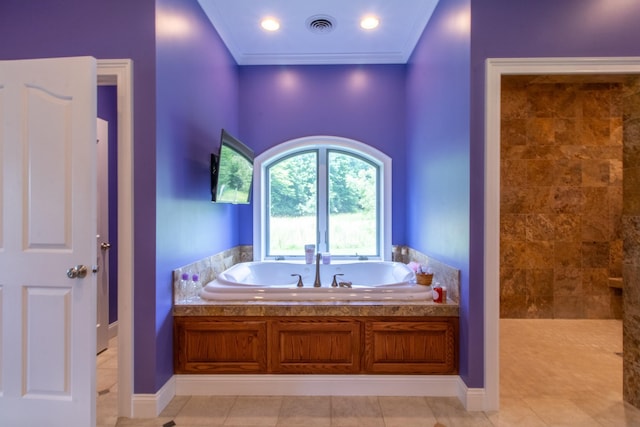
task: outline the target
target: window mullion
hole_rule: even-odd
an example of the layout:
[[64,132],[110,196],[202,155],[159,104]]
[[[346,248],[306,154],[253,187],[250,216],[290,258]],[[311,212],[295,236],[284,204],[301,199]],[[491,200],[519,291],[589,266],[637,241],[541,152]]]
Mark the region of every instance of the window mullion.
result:
[[317,171],[318,175],[317,184],[318,185],[317,192],[318,197],[317,206],[317,220],[318,228],[317,232],[318,240],[318,252],[327,252],[329,247],[328,237],[328,166],[327,151],[325,148],[321,148],[318,152],[318,167]]

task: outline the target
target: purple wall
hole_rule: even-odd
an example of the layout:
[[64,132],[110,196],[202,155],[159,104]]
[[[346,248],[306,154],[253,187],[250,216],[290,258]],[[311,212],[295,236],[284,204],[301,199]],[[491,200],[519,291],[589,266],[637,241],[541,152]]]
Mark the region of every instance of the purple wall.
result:
[[[238,245],[238,214],[236,206],[214,204],[210,202],[210,180],[209,165],[210,153],[218,150],[220,132],[223,127],[235,134],[238,129],[238,89],[237,66],[214,29],[195,0],[158,0],[157,5],[158,24],[157,31],[157,169],[156,174],[157,220],[155,323],[157,341],[150,353],[155,353],[156,375],[154,393],[173,375],[172,310],[172,270],[176,268]],[[138,392],[138,372],[147,355],[136,354],[136,392]],[[179,32],[172,25],[179,22]]]
[[[401,65],[370,65],[366,66],[253,66],[240,68],[240,138],[254,149],[257,154],[288,140],[313,135],[329,135],[355,139],[378,149],[392,158],[393,176],[393,220],[392,243],[405,243],[404,210],[406,187],[404,139],[405,135],[405,94],[404,79],[405,67]],[[242,227],[240,237],[242,242],[251,242],[251,227]],[[241,219],[250,223],[250,210]]]
[[117,125],[117,90],[116,86],[98,86],[98,98],[97,115],[108,122],[108,133],[109,137],[108,156],[109,175],[108,180],[109,216],[108,220],[109,232],[109,242],[112,246],[109,252],[109,324],[117,321],[118,281],[117,280],[118,265],[117,254],[118,247],[117,228],[117,214],[118,210],[117,189],[117,148],[118,144]]
[[[134,392],[139,393],[153,393],[157,391],[155,376],[155,306],[153,302],[155,296],[156,202],[155,180],[156,176],[156,113],[155,14],[155,0],[116,0],[107,2],[99,0],[49,0],[45,2],[26,2],[19,0],[1,0],[0,8],[0,59],[18,59],[91,55],[99,59],[118,58],[129,58],[133,60],[134,136],[134,192],[135,196],[134,215],[135,300],[134,304],[135,347],[136,363],[134,367],[136,374]],[[162,353],[170,354],[171,350],[166,348]]]
[[[479,325],[483,324],[482,295],[483,291],[484,187],[484,145],[485,59],[490,58],[552,57],[591,57],[640,56],[640,25],[640,2],[629,0],[541,0],[534,2],[503,0],[472,1],[471,86],[471,127],[470,168],[471,184],[470,265],[469,274],[473,279],[473,310],[469,317],[469,322]],[[470,350],[469,358],[482,352],[481,346]]]
[[14,59],[90,55],[100,58],[133,58],[134,65],[135,306],[135,393],[155,393],[171,374],[171,269],[237,244],[252,243],[251,228],[239,225],[251,222],[251,208],[209,204],[208,199],[208,153],[217,149],[219,128],[225,127],[259,153],[281,142],[313,134],[329,134],[361,140],[385,152],[394,159],[393,243],[406,243],[462,270],[461,339],[461,375],[470,387],[482,386],[483,322],[483,294],[484,60],[488,57],[593,56],[640,56],[640,3],[628,0],[542,0],[535,2],[515,2],[511,0],[486,0],[472,3],[471,49],[468,38],[451,32],[451,17],[471,0],[442,0],[408,66],[339,66],[243,67],[238,70],[194,0],[157,0],[159,14],[184,20],[187,33],[163,32],[159,26],[156,40],[156,0],[49,0],[45,2],[2,0],[0,6],[0,59]]
[[410,59],[407,69],[407,178],[408,194],[420,196],[408,198],[406,206],[408,245],[436,259],[461,270],[460,351],[460,374],[469,387],[482,386],[483,379],[482,316],[482,293],[472,291],[469,269],[469,131],[470,41],[469,28],[463,24],[468,21],[469,0],[441,0]]

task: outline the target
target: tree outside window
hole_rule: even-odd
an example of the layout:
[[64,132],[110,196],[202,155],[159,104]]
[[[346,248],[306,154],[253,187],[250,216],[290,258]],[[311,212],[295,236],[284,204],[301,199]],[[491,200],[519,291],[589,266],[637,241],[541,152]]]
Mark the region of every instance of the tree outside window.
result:
[[380,167],[365,157],[354,153],[325,147],[295,152],[267,164],[267,192],[268,212],[266,216],[267,228],[267,257],[301,256],[303,245],[315,242],[319,250],[331,252],[335,256],[379,256],[380,222],[379,196],[380,192]]

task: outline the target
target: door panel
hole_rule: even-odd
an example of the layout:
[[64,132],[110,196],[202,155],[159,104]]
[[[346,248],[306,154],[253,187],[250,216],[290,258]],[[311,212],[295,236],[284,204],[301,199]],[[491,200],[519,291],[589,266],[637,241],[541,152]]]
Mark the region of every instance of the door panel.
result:
[[[96,280],[90,269],[96,259],[96,175],[95,171],[96,135],[96,59],[84,58],[0,61],[0,232],[2,242],[0,253],[0,286],[3,292],[0,316],[0,425],[95,426],[95,364]],[[89,272],[85,277],[68,277],[67,270],[78,265],[85,265]]]
[[27,132],[20,136],[24,139],[23,200],[26,205],[27,219],[24,238],[26,242],[25,249],[67,250],[71,248],[70,234],[71,210],[71,185],[70,154],[72,149],[69,132],[71,128],[71,100],[66,96],[48,92],[44,88],[25,85],[22,95],[25,99],[21,106]]
[[[24,352],[27,356],[24,375],[25,379],[25,388],[23,392],[25,397],[42,396],[53,396],[70,398],[70,368],[69,364],[71,353],[70,345],[71,319],[71,288],[25,287],[24,292],[24,304],[26,339]],[[36,357],[45,353],[47,357]],[[46,323],[40,320],[46,318]]]

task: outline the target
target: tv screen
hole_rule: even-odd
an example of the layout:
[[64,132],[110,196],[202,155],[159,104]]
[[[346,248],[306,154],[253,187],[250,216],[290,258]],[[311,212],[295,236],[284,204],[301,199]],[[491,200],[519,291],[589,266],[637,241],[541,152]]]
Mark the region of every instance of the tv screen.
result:
[[252,186],[254,154],[252,150],[222,128],[220,146],[218,154],[212,154],[211,159],[211,183],[212,201],[217,203],[250,204]]

